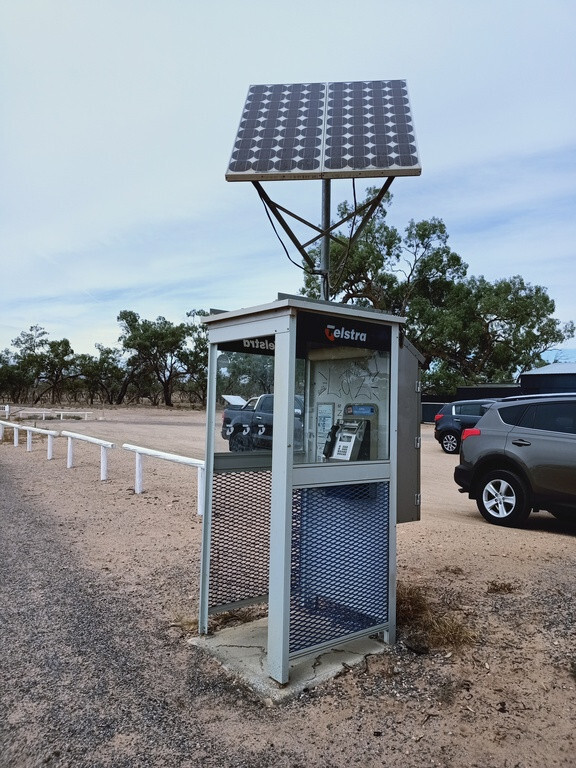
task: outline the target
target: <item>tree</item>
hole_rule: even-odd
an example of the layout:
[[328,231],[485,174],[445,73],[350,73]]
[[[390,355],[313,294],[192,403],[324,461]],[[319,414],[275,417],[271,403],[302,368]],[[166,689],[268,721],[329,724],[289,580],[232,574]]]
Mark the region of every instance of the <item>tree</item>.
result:
[[29,371],[22,366],[21,367],[7,348],[0,355],[0,398],[7,401],[14,402],[21,402],[26,399],[27,394],[34,380]]
[[127,362],[133,373],[132,379],[147,374],[153,374],[161,386],[165,405],[169,407],[173,406],[173,393],[176,382],[185,374],[185,366],[182,359],[190,327],[185,323],[175,325],[162,317],[158,317],[155,321],[141,320],[139,315],[133,311],[123,310],[117,317],[123,331],[119,339],[125,350],[135,352]]
[[99,398],[101,402],[111,404],[115,403],[126,375],[126,371],[122,361],[122,354],[120,350],[107,347],[97,343],[98,357],[86,354],[75,355],[75,364],[77,375],[74,389],[78,394],[82,394],[89,404],[93,405],[95,399]]
[[[396,228],[388,226],[386,218],[392,198],[388,192],[354,247],[350,248],[345,244],[332,243],[329,254],[330,298],[341,302],[375,307],[392,314],[405,315],[412,301],[417,299],[426,305],[438,307],[445,303],[453,287],[464,280],[468,266],[448,245],[448,235],[444,223],[436,218],[420,222],[410,221],[402,238]],[[303,294],[318,298],[320,294],[319,277],[306,272]],[[345,202],[338,205],[338,214],[342,218],[352,212],[349,204]],[[309,255],[319,264],[319,249],[313,249]],[[371,188],[367,196],[368,200],[377,191]],[[347,235],[338,233],[343,242]]]
[[[452,392],[456,386],[466,384],[509,382],[521,372],[542,362],[541,354],[574,335],[574,323],[561,324],[552,317],[555,306],[543,287],[527,285],[520,275],[490,283],[483,277],[467,277],[468,265],[448,246],[448,235],[444,222],[437,218],[418,222],[410,221],[402,235],[385,221],[392,198],[388,194],[353,248],[334,242],[330,249],[330,297],[341,302],[374,307],[389,313],[406,317],[406,335],[425,357],[423,383],[430,392]],[[302,294],[319,297],[319,281],[317,276],[307,271]],[[343,218],[351,209],[346,201],[337,208]],[[309,253],[318,265],[320,259],[318,249]],[[375,190],[368,190],[368,197],[373,196]]]
[[36,395],[34,402],[40,401],[44,395],[50,393],[52,405],[62,400],[63,388],[66,378],[71,378],[76,375],[74,364],[74,352],[67,338],[57,341],[50,341],[43,347],[43,351],[38,355],[39,371],[39,386],[45,385],[41,392]]
[[12,340],[12,345],[18,350],[20,356],[35,355],[43,351],[48,343],[48,332],[40,326],[36,325],[30,327],[28,331],[21,332],[18,337]]
[[207,310],[200,309],[187,312],[187,317],[191,318],[188,328],[190,347],[182,351],[181,359],[185,367],[186,379],[183,385],[183,390],[192,402],[197,401],[204,407],[207,398],[208,354],[209,343],[206,323],[202,323],[202,318],[208,315]]
[[238,352],[227,352],[225,366],[226,375],[220,378],[222,394],[236,394],[248,399],[253,396],[272,392],[274,381],[274,360],[273,356]]
[[48,341],[48,334],[42,327],[35,325],[15,338],[12,342],[17,351],[12,357],[9,381],[14,401],[29,399],[36,403],[49,394],[52,403],[59,402],[62,398],[66,383],[77,376],[74,352],[68,339]]
[[5,349],[0,355],[0,398],[7,401],[14,402],[21,402],[26,399],[28,392],[34,381],[33,374],[23,366],[19,365],[14,356],[9,349]]
[[491,283],[482,277],[470,278],[461,291],[455,293],[452,300],[435,323],[428,325],[426,315],[409,316],[407,332],[418,348],[426,351],[427,369],[422,377],[425,387],[436,392],[453,392],[457,386],[486,383],[510,383],[526,370],[544,364],[543,353],[574,334],[573,324],[569,323],[564,326],[550,316],[554,309],[554,304],[542,287],[528,285],[519,275]]
[[15,402],[25,399],[30,399],[36,402],[36,391],[39,384],[39,378],[42,371],[43,363],[41,355],[48,343],[48,332],[43,328],[37,325],[30,327],[28,331],[23,331],[19,336],[12,340],[12,344],[17,350],[12,359],[12,371],[11,378],[13,393],[18,396],[10,398]]

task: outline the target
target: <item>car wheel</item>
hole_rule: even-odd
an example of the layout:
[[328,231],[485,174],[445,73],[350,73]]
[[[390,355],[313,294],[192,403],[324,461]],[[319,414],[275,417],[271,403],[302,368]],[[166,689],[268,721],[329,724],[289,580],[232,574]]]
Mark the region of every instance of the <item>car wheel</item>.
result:
[[244,452],[253,450],[252,439],[250,435],[246,435],[241,432],[235,432],[230,436],[229,443],[229,450],[232,452]]
[[483,517],[489,522],[497,525],[508,526],[518,526],[524,523],[530,514],[531,508],[526,487],[522,480],[513,473],[505,470],[496,470],[485,475],[478,486],[477,503],[478,508]]
[[442,435],[440,443],[442,448],[446,453],[453,454],[458,452],[460,444],[460,437],[458,433],[453,431],[447,431]]

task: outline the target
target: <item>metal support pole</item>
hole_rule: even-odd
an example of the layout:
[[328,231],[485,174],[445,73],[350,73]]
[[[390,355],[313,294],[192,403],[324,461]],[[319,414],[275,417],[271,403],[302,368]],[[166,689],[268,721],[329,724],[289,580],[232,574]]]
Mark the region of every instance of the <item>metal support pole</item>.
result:
[[272,455],[272,481],[270,527],[269,596],[268,613],[268,637],[267,656],[269,677],[282,685],[289,681],[289,633],[290,611],[292,498],[292,475],[294,444],[294,401],[295,385],[294,368],[296,356],[296,317],[292,315],[288,332],[276,333],[275,338],[274,404],[274,431]]
[[198,497],[199,511],[202,510],[203,516],[200,579],[199,625],[199,635],[207,635],[208,627],[210,587],[210,572],[212,517],[212,489],[214,473],[214,425],[217,395],[216,391],[218,347],[216,343],[210,343],[208,359],[208,387],[206,409],[206,417],[207,423],[206,436],[205,465],[202,479],[203,495],[200,503],[200,487]]
[[322,179],[322,221],[321,225],[324,233],[322,237],[321,246],[320,274],[321,284],[321,300],[329,301],[329,269],[330,265],[329,261],[330,241],[330,237],[328,231],[330,227],[331,193],[330,179]]

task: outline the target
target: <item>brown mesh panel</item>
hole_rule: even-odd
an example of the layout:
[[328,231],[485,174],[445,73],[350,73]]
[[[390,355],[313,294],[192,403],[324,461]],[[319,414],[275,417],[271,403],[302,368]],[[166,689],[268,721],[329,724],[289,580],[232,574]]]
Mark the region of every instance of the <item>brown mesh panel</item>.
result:
[[213,475],[212,527],[210,569],[209,607],[212,609],[264,596],[268,594],[270,531],[271,471],[258,471],[228,472]]

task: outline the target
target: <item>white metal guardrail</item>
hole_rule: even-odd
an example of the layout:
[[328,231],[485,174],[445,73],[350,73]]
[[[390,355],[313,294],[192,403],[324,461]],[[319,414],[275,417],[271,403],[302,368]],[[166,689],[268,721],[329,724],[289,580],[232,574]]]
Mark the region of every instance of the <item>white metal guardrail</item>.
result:
[[202,514],[204,503],[204,489],[205,461],[191,458],[175,454],[145,448],[129,444],[123,444],[121,448],[135,453],[135,479],[134,490],[136,494],[142,493],[143,489],[143,464],[142,457],[147,456],[182,464],[197,467],[197,510],[198,514]]
[[[4,431],[6,427],[13,429],[15,447],[19,444],[19,434],[21,430],[27,432],[27,450],[32,451],[32,433],[47,435],[48,439],[47,459],[53,459],[53,443],[54,437],[62,436],[67,438],[67,468],[72,468],[74,464],[74,441],[78,440],[101,446],[100,479],[103,481],[108,479],[108,451],[117,447],[114,443],[82,434],[65,430],[61,432],[22,425],[13,422],[0,420],[0,443],[4,438]],[[134,490],[137,495],[143,492],[143,456],[150,457],[196,467],[197,471],[197,511],[201,516],[204,506],[204,492],[205,462],[201,460],[133,445],[125,443],[122,448],[135,453],[135,479]]]
[[34,427],[24,426],[7,421],[0,421],[0,443],[4,438],[4,427],[13,428],[13,442],[16,447],[19,443],[19,430],[27,432],[27,447],[26,449],[29,453],[32,449],[32,433],[47,435],[48,439],[47,444],[47,459],[50,460],[53,458],[53,438],[58,436],[59,432],[55,430],[48,430]]
[[62,430],[61,435],[68,438],[67,453],[67,468],[73,468],[74,452],[74,440],[78,440],[99,445],[101,450],[101,465],[100,478],[102,482],[108,479],[108,449],[115,449],[115,444],[107,441],[77,433]]
[[46,417],[59,417],[62,421],[65,416],[82,416],[85,421],[94,412],[86,411],[69,411],[61,410],[39,409],[21,409],[17,411],[18,417],[23,417],[25,414],[39,417],[42,420],[46,420]]

